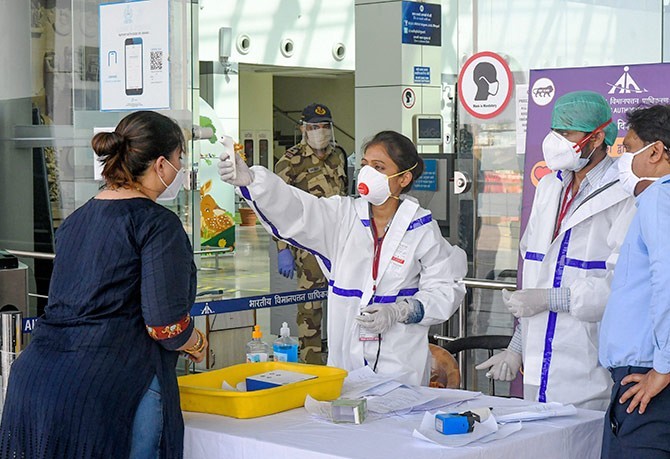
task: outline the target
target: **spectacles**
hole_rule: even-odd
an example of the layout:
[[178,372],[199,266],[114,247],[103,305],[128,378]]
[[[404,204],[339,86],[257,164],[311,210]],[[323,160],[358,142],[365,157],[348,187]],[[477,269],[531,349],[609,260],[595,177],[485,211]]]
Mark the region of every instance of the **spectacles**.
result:
[[309,131],[312,131],[320,129],[330,129],[331,127],[331,123],[327,122],[322,122],[324,123],[304,123],[305,128]]

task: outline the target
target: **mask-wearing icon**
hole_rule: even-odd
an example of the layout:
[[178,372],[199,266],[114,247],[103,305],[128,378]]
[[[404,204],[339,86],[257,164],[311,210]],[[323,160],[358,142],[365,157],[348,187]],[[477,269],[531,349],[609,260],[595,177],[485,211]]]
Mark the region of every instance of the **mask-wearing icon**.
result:
[[655,142],[647,145],[635,152],[626,152],[618,159],[617,164],[619,172],[619,180],[625,192],[634,197],[635,186],[642,180],[649,180],[654,181],[658,179],[658,177],[638,177],[634,172],[632,168],[633,159],[637,155],[643,152],[655,144]]
[[489,62],[484,61],[477,64],[473,71],[473,78],[474,82],[477,87],[477,92],[475,96],[475,100],[478,101],[488,100],[489,96],[494,96],[498,93],[499,87],[499,83],[497,79],[497,72],[495,66]]
[[175,199],[179,193],[181,189],[184,182],[185,176],[185,171],[183,167],[178,169],[169,161],[166,162],[177,172],[174,179],[169,185],[165,183],[162,177],[159,176],[160,181],[166,188],[157,198],[158,201],[170,201]]

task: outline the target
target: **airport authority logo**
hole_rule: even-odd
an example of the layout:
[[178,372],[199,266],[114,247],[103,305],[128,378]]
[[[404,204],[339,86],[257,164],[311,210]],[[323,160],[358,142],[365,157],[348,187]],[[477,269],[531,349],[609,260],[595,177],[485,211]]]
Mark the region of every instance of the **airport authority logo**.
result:
[[633,93],[637,94],[648,93],[647,89],[640,87],[629,72],[629,67],[624,65],[624,72],[614,84],[606,83],[610,88],[607,94],[628,94]]

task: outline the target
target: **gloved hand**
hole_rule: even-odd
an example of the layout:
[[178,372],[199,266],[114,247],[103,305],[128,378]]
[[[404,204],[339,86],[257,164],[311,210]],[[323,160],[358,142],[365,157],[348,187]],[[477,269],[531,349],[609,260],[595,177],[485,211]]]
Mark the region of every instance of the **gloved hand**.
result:
[[279,250],[278,255],[278,272],[283,276],[290,279],[293,278],[294,270],[294,261],[293,256],[289,248]]
[[381,334],[387,331],[394,324],[399,322],[406,323],[418,323],[423,317],[423,307],[418,300],[400,300],[395,303],[385,304],[370,305],[362,310],[362,315],[357,316],[356,319],[362,327],[366,328],[371,333]]
[[[221,154],[218,166],[218,172],[222,181],[231,185],[240,187],[247,186],[253,182],[254,177],[253,173],[246,164],[244,160],[238,155],[226,148],[226,150]],[[232,165],[231,156],[234,157],[235,163],[235,167]]]
[[521,367],[522,361],[522,355],[509,349],[507,349],[495,355],[475,367],[476,370],[487,370],[486,376],[495,380],[508,381],[514,380]]
[[549,309],[549,289],[524,289],[511,292],[503,288],[502,295],[503,301],[513,315],[518,318],[534,316]]

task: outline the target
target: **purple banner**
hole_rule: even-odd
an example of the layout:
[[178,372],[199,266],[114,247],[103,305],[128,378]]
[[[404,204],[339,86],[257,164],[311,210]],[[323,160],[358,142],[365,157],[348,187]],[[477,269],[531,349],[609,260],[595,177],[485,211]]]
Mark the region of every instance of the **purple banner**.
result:
[[613,120],[618,129],[618,139],[610,151],[610,156],[619,157],[622,152],[622,141],[627,131],[626,122],[626,112],[639,106],[658,104],[670,104],[670,88],[667,83],[670,79],[670,64],[641,64],[600,67],[530,70],[529,98],[523,190],[521,230],[523,234],[531,209],[537,183],[545,175],[550,172],[544,162],[541,147],[542,141],[551,128],[551,113],[556,99],[569,92],[581,90],[591,90],[603,95],[612,108]]

